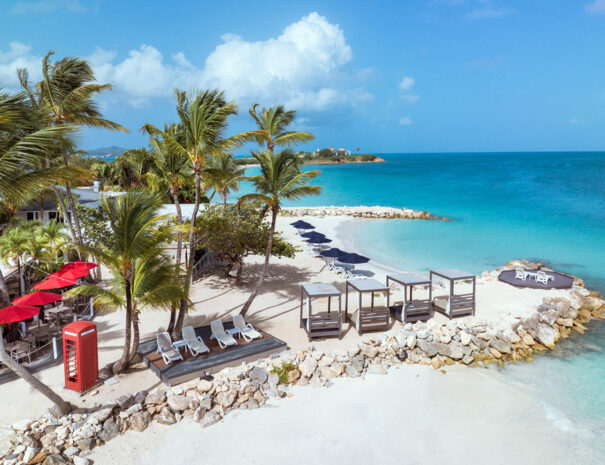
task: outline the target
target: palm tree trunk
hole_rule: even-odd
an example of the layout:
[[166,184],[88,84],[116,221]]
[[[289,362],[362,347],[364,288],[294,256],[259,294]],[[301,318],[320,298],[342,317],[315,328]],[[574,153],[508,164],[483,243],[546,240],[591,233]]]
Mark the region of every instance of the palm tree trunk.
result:
[[[178,192],[172,188],[171,191],[172,197],[174,202],[177,215],[177,223],[180,225],[184,224],[183,223],[182,211],[181,207]],[[177,243],[176,257],[175,259],[177,267],[175,272],[180,274],[181,270],[180,267],[182,255],[182,246],[183,246],[181,237],[179,236]],[[168,327],[167,332],[171,334],[174,332],[176,321],[176,308],[171,308],[170,313],[170,318]],[[182,303],[179,305],[182,306]]]
[[17,259],[18,272],[19,280],[19,296],[23,295],[25,291],[24,287],[24,277],[22,271],[21,261],[19,257]]
[[51,188],[57,199],[58,204],[62,214],[63,214],[64,222],[68,227],[71,236],[74,241],[76,240],[76,235],[70,218],[68,214],[67,208],[59,190],[56,186],[52,186]]
[[1,268],[0,271],[0,303],[4,306],[8,306],[10,303],[8,289],[5,278],[3,274]]
[[42,195],[40,197],[40,204],[39,219],[42,223],[44,226],[44,211],[45,213],[44,205],[45,197],[46,196]]
[[170,310],[170,318],[168,327],[166,331],[170,334],[172,334],[173,333],[176,320],[176,307],[172,306]]
[[270,234],[268,240],[264,264],[262,272],[248,299],[240,312],[241,315],[245,315],[249,309],[257,294],[263,284],[268,270],[268,266],[272,250],[273,241],[279,207],[272,207],[272,216]]
[[[200,204],[201,190],[201,167],[195,166],[194,170],[195,178],[195,201],[190,223],[191,227],[191,231],[189,235],[189,262],[187,268],[187,278],[184,284],[185,288],[185,294],[188,295],[192,278],[193,267],[195,263],[195,238],[194,229]],[[180,303],[180,307],[174,330],[172,334],[173,338],[179,337],[181,332],[185,314],[187,310],[188,299],[183,299]]]
[[125,329],[123,351],[122,357],[117,361],[114,364],[112,369],[115,375],[116,375],[123,371],[126,367],[128,365],[130,352],[131,342],[132,316],[132,304],[131,285],[129,280],[125,280],[125,294],[126,300]]
[[22,366],[10,357],[5,350],[1,332],[0,328],[0,361],[21,378],[25,380],[31,387],[46,397],[54,404],[62,416],[68,413],[72,410],[72,406],[47,386],[40,381]]
[[132,344],[129,355],[128,359],[128,363],[131,363],[134,359],[136,357],[139,345],[140,338],[139,323],[138,313],[133,311],[132,322],[131,320],[133,332]]
[[[66,194],[71,210],[76,232],[77,236],[77,242],[83,244],[80,224],[79,217],[73,195],[71,189],[69,181],[66,181],[65,186]],[[69,162],[67,153],[63,150],[63,158],[65,167],[69,167]]]

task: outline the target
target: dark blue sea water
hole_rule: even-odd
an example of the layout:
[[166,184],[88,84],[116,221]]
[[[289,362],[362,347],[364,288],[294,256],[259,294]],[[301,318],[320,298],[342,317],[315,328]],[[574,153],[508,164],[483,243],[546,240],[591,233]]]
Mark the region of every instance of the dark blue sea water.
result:
[[[308,166],[304,169],[321,169],[316,183],[324,187],[321,195],[285,205],[380,205],[427,210],[434,214],[451,218],[448,222],[437,221],[375,220],[363,222],[355,232],[355,249],[377,261],[399,269],[423,271],[436,267],[454,267],[477,273],[494,268],[514,258],[539,259],[564,272],[581,276],[589,288],[605,293],[605,152],[599,153],[500,153],[478,154],[384,154],[385,163]],[[605,421],[605,325],[595,324],[589,334],[564,341],[551,356],[540,357],[533,363],[506,368],[511,380],[516,380],[542,393],[544,402],[561,424],[593,432],[597,441],[602,441]],[[251,186],[243,186],[241,193],[251,192]],[[249,168],[248,174],[256,174],[259,168]]]

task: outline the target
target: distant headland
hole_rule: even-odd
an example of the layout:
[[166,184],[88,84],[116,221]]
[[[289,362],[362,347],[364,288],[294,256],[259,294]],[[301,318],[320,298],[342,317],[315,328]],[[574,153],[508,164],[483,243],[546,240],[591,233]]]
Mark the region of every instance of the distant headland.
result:
[[[369,163],[384,162],[384,159],[374,154],[364,153],[351,153],[351,151],[343,148],[335,149],[334,147],[318,149],[314,152],[308,152],[301,151],[296,154],[301,160],[302,164],[308,165],[319,164],[325,165],[326,164],[363,163]],[[257,163],[257,160],[251,157],[236,158],[236,163],[243,165],[252,165]]]

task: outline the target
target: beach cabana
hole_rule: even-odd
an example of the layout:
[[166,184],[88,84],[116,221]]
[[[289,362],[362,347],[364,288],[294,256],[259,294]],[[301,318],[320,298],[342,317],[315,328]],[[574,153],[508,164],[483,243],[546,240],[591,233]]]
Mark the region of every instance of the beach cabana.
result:
[[[387,303],[388,287],[373,278],[368,279],[350,279],[346,281],[345,306],[345,320],[348,315],[348,303],[349,287],[358,293],[358,309],[354,317],[351,318],[354,323],[359,334],[363,334],[364,331],[373,330],[387,330],[390,325],[390,312]],[[374,307],[374,293],[381,292],[385,294],[385,307]],[[364,308],[362,302],[364,293],[371,293],[370,307]]]
[[[445,281],[446,287],[446,294],[436,295],[434,289],[432,295],[431,306],[432,310],[439,312],[450,318],[466,316],[475,314],[476,300],[476,277],[472,274],[457,269],[449,268],[448,269],[430,270],[430,277],[432,287],[439,281]],[[464,293],[457,294],[455,290],[455,286],[465,286],[464,282],[470,282],[471,288],[470,293],[466,288]]]
[[[392,281],[400,286],[402,297],[402,305],[400,310],[398,306],[391,308],[397,312],[401,311],[401,321],[405,323],[409,322],[424,321],[428,320],[431,315],[431,300],[432,294],[431,281],[428,276],[414,273],[398,273],[386,275],[386,284],[389,289]],[[414,287],[428,286],[428,298],[413,298],[413,293]],[[390,293],[388,290],[387,295],[387,305],[391,310],[390,303]]]
[[[340,339],[342,336],[341,293],[333,284],[314,283],[310,284],[302,284],[301,289],[300,312],[300,327],[306,329],[309,340],[316,337],[336,336]],[[328,307],[327,312],[313,314],[312,301],[321,298],[328,298]],[[331,301],[332,297],[338,297],[338,312],[331,311]],[[307,317],[303,318],[303,306],[306,306],[307,312]]]

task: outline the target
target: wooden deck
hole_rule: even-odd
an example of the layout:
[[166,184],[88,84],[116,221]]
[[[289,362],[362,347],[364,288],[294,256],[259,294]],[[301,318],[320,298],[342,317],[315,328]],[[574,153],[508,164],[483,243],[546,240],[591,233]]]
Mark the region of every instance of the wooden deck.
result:
[[[194,357],[184,348],[179,349],[185,361],[173,362],[166,365],[157,350],[157,344],[155,339],[146,341],[140,344],[138,353],[143,359],[146,365],[166,384],[170,386],[177,385],[208,374],[214,373],[228,367],[235,366],[269,356],[274,353],[280,352],[288,348],[286,343],[257,328],[256,329],[263,335],[262,339],[258,339],[250,342],[237,338],[238,346],[222,349],[218,345],[217,341],[210,338],[211,334],[210,326],[195,328],[196,335],[201,336],[211,352]],[[225,329],[231,329],[234,324],[225,322]]]
[[[549,289],[570,289],[573,284],[574,278],[559,272],[542,270],[548,275],[554,276],[554,280],[549,280],[547,285],[538,282],[534,279],[529,277],[524,281],[520,279],[515,279],[516,271],[514,270],[506,270],[501,272],[498,278],[501,281],[520,288]],[[537,270],[524,270],[534,272]]]

